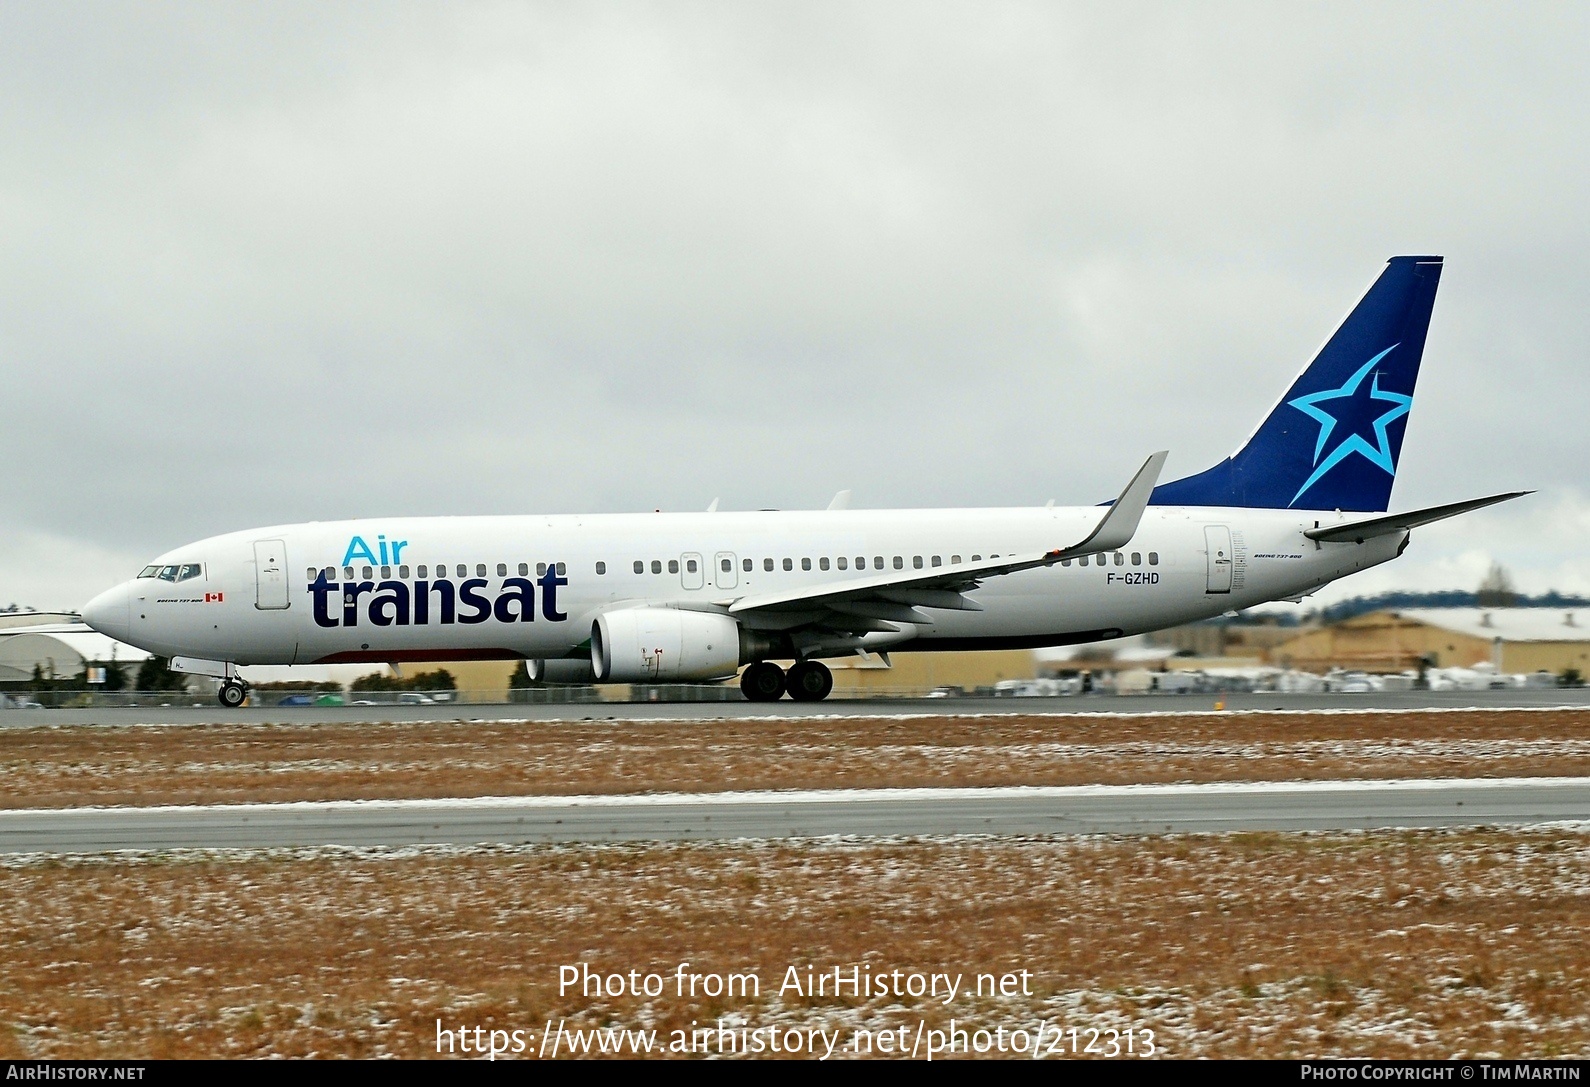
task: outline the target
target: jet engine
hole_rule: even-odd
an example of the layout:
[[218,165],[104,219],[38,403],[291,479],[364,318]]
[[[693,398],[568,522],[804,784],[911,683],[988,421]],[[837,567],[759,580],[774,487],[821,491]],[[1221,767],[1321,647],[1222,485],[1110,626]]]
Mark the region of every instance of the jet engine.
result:
[[728,616],[663,607],[635,607],[601,613],[592,624],[591,667],[597,682],[661,682],[714,680],[734,676],[741,661],[741,631],[738,623]]
[[588,657],[578,659],[531,659],[526,662],[528,675],[532,681],[552,685],[589,685],[595,682],[591,661]]

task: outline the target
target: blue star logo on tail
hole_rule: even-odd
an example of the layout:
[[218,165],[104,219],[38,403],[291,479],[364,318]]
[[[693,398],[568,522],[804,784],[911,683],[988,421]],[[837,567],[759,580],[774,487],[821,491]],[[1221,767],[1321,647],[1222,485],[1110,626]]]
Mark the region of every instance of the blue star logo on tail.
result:
[[[1412,396],[1382,391],[1379,387],[1379,373],[1375,374],[1368,388],[1363,388],[1364,380],[1381,360],[1399,345],[1393,344],[1366,362],[1340,388],[1324,390],[1297,398],[1287,403],[1321,424],[1314,457],[1315,468],[1288,505],[1293,506],[1317,482],[1345,458],[1357,453],[1392,476],[1395,470],[1387,429],[1390,423],[1409,413]],[[1334,434],[1337,440],[1328,453],[1324,453]]]

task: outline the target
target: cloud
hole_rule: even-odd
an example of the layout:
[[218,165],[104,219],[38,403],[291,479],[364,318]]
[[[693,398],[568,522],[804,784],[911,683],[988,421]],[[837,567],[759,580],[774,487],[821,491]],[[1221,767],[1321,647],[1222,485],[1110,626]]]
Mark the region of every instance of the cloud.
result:
[[[1,542],[19,555],[41,538],[139,555],[252,524],[371,514],[567,511],[819,505],[843,486],[862,504],[893,506],[1091,502],[1112,494],[1149,449],[1171,448],[1170,473],[1192,472],[1231,452],[1393,251],[1445,252],[1449,259],[1398,480],[1397,503],[1414,506],[1526,485],[1569,494],[1588,453],[1579,370],[1588,349],[1583,201],[1590,81],[1580,55],[1588,17],[1574,8],[1315,9],[906,5],[490,6],[9,7],[0,12],[0,329],[10,471],[0,473]],[[1518,577],[1571,577],[1571,556],[1519,559]],[[1574,514],[1554,504],[1548,537],[1567,539]]]

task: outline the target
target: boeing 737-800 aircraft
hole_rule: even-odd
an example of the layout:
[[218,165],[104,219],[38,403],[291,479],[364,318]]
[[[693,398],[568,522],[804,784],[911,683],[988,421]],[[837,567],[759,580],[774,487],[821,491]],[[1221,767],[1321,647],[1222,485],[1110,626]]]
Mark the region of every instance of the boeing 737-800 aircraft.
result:
[[833,685],[822,658],[889,650],[958,650],[1075,644],[1159,629],[1281,599],[1296,600],[1334,580],[1400,556],[1415,527],[1526,493],[1517,491],[1404,514],[1386,514],[1440,274],[1441,257],[1396,256],[1239,451],[1203,473],[1156,486],[1166,453],[1150,456],[1113,504],[1070,508],[919,510],[393,518],[283,525],[214,537],[172,550],[86,606],[83,618],[93,629],[162,656],[177,670],[222,678],[221,702],[232,707],[245,699],[239,665],[527,658],[534,678],[567,683],[710,681],[736,675],[751,700],[822,699]]

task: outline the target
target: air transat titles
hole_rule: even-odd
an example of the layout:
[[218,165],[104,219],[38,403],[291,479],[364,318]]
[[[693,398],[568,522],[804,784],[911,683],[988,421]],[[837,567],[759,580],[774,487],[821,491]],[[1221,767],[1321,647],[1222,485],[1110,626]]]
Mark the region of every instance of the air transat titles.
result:
[[410,583],[398,580],[332,582],[323,570],[309,586],[314,621],[322,628],[358,627],[361,616],[375,627],[422,625],[482,624],[494,620],[503,623],[526,623],[536,620],[538,586],[541,618],[554,622],[567,621],[567,614],[558,609],[557,590],[569,584],[567,577],[558,574],[555,562],[539,578],[506,577],[493,594],[491,579],[477,577],[456,581],[446,578],[420,579]]

